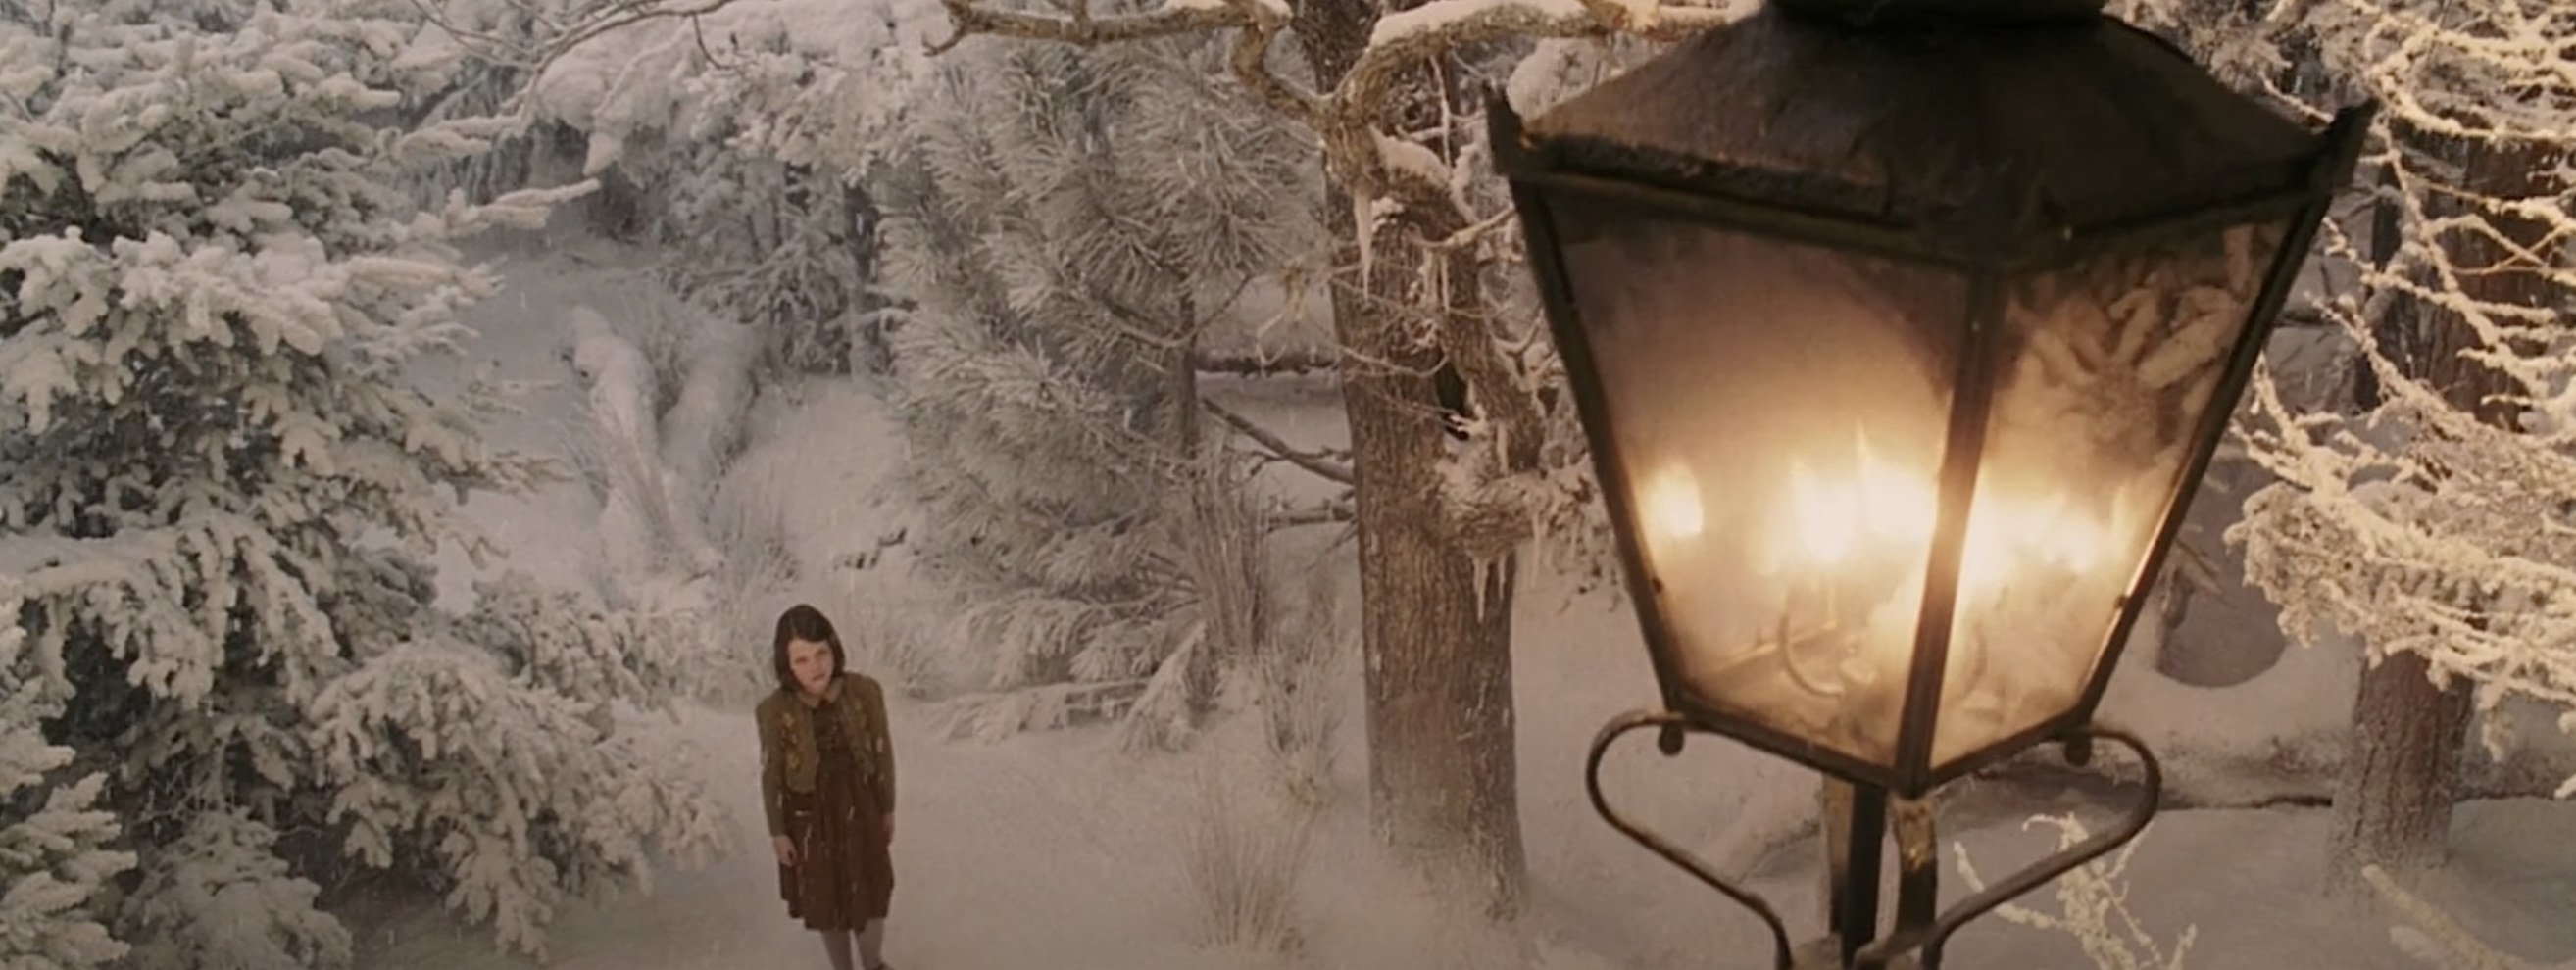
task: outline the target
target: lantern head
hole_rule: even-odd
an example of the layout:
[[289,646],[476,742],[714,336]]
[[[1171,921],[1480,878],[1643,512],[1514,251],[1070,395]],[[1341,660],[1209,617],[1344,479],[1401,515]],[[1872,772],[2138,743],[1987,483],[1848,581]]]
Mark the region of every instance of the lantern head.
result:
[[2350,177],[2369,109],[2357,107],[2315,132],[2219,85],[2173,48],[2082,3],[2029,2],[2016,23],[1973,23],[1937,14],[1859,27],[1813,0],[1717,28],[1526,122],[1497,102],[1492,139],[1527,234],[1529,254],[1620,540],[1626,576],[1668,707],[1704,726],[1846,778],[1909,795],[2087,722],[2334,191]]

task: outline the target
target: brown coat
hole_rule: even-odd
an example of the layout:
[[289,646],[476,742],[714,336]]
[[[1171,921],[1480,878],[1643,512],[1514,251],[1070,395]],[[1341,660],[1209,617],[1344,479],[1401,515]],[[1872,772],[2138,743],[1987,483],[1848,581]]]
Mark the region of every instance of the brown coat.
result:
[[861,777],[866,778],[880,811],[892,816],[895,803],[895,769],[883,689],[872,677],[846,671],[827,686],[819,703],[809,702],[784,687],[765,698],[756,709],[762,760],[762,800],[768,831],[773,837],[787,835],[785,806],[786,792],[811,793],[815,788],[819,755],[811,718],[832,714],[844,717],[846,733],[856,746]]

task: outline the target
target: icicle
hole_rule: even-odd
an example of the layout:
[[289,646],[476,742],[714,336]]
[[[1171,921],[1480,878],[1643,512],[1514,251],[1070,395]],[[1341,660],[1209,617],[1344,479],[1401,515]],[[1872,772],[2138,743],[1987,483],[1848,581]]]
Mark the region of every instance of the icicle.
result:
[[1376,229],[1373,200],[1364,192],[1355,190],[1351,193],[1352,215],[1358,251],[1359,286],[1364,290],[1369,286],[1373,267],[1374,253],[1373,241]]
[[1488,592],[1498,579],[1503,562],[1501,557],[1479,555],[1473,559],[1476,596],[1476,616],[1481,619],[1486,617],[1488,606]]

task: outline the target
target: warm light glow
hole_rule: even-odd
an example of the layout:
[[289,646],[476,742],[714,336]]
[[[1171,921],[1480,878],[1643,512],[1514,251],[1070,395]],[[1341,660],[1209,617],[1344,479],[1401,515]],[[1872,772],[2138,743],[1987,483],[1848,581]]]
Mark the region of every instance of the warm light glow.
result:
[[[1679,461],[1647,465],[1634,480],[1637,527],[1663,572],[1692,584],[1750,566],[1752,585],[1730,589],[1725,622],[1738,625],[1734,644],[1708,649],[1709,675],[1736,681],[1723,695],[1764,708],[1777,724],[1859,751],[1881,750],[1894,742],[1915,649],[1933,536],[1941,514],[1936,472],[1895,449],[1881,450],[1857,430],[1844,452],[1783,456],[1780,478],[1730,471],[1729,492],[1768,497],[1763,504],[1718,515],[1690,469]],[[2002,656],[2008,650],[2060,651],[2067,637],[2052,627],[2068,596],[2097,587],[2128,556],[2125,509],[2115,495],[2104,515],[2066,490],[2082,483],[2040,480],[2047,490],[2018,490],[1990,470],[1974,497],[1961,552],[1938,731],[1979,738],[2021,723],[2017,711],[2033,697],[2058,688],[2052,654]]]
[[[1767,552],[1760,570],[1781,585],[1778,618],[1759,623],[1761,645],[1781,658],[1786,684],[1809,698],[1831,699],[1830,719],[1816,730],[1889,738],[1913,657],[1921,600],[1941,504],[1935,473],[1883,455],[1857,431],[1847,457],[1813,454],[1789,461],[1775,515],[1761,517],[1756,549]],[[2082,577],[2112,567],[2125,548],[2115,539],[2117,523],[2088,516],[2058,494],[2020,492],[1989,478],[1976,493],[1963,542],[1952,622],[1968,624],[1952,641],[1943,718],[1992,718],[2026,691],[2015,673],[2025,666],[1987,652],[2015,641],[1988,642],[1996,624],[2012,630]],[[1952,706],[1968,698],[1989,695],[1993,704]],[[2115,500],[2109,519],[2122,515]],[[2055,644],[2044,634],[2035,643]]]
[[1668,463],[1647,476],[1640,491],[1640,515],[1657,534],[1668,539],[1685,540],[1699,537],[1705,525],[1702,496],[1695,478],[1686,467],[1676,463]]
[[[1793,533],[1775,547],[1784,553],[1774,564],[1774,573],[1800,574],[1846,566],[1856,547],[1876,546],[1917,556],[1925,554],[1939,517],[1939,492],[1931,475],[1881,458],[1873,451],[1865,434],[1855,434],[1856,473],[1842,480],[1823,479],[1800,460],[1790,462],[1790,513],[1781,521]],[[2018,575],[2040,565],[2081,572],[2101,563],[2115,545],[2102,525],[2070,514],[2061,496],[2027,497],[1989,487],[1978,490],[1961,559],[1960,600],[1999,593]]]

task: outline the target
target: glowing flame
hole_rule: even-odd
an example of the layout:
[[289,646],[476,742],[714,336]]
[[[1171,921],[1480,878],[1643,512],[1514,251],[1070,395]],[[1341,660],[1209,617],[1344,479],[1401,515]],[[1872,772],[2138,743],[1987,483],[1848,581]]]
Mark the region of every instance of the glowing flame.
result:
[[1685,466],[1674,463],[1665,465],[1647,476],[1640,491],[1640,515],[1650,527],[1666,538],[1680,540],[1692,539],[1700,535],[1705,526],[1702,498],[1696,479]]
[[[1863,434],[1856,436],[1856,472],[1846,480],[1825,480],[1802,462],[1790,463],[1790,513],[1784,523],[1792,534],[1780,566],[1803,570],[1832,569],[1871,544],[1908,552],[1926,549],[1939,518],[1939,493],[1932,477],[1878,457]],[[2080,571],[2102,563],[2111,551],[2110,535],[2099,524],[2069,513],[2061,496],[2032,499],[1988,488],[1977,494],[1962,555],[1960,585],[1963,595],[1995,594],[2018,570],[2046,564]]]

